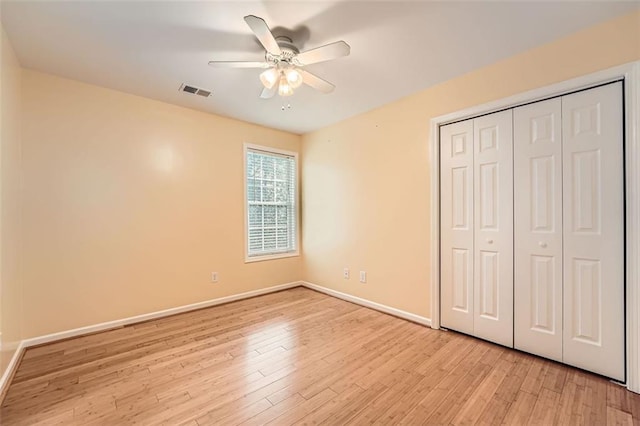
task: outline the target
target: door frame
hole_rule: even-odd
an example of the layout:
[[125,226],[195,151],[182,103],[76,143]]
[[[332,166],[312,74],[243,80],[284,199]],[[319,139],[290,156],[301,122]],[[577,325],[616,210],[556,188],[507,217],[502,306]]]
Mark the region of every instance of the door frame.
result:
[[625,161],[626,243],[626,278],[625,282],[626,296],[626,367],[627,375],[626,388],[640,394],[640,265],[637,261],[640,257],[640,60],[522,93],[502,99],[436,117],[430,120],[430,165],[431,263],[431,328],[440,329],[440,207],[439,128],[443,125],[510,108],[618,80],[624,79],[625,125]]

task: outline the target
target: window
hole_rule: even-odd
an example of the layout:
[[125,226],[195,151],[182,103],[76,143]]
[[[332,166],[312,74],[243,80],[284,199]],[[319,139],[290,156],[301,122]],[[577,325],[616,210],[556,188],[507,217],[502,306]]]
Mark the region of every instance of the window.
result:
[[249,261],[298,255],[297,218],[297,153],[245,144],[246,231],[246,260]]

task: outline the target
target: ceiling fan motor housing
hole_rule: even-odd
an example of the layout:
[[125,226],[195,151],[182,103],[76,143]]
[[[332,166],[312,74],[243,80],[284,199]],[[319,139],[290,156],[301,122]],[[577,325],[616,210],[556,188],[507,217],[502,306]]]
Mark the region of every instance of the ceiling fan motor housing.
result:
[[270,63],[276,65],[281,62],[285,62],[288,64],[292,64],[292,60],[299,54],[299,49],[295,46],[290,38],[285,36],[279,36],[275,38],[281,50],[281,55],[275,55],[265,51],[265,60]]

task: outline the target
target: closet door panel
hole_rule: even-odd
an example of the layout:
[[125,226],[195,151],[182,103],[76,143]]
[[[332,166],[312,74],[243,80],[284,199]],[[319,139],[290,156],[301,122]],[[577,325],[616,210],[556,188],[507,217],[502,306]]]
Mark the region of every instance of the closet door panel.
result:
[[512,109],[478,118],[473,120],[474,134],[474,199],[475,203],[474,220],[474,335],[509,347],[513,347],[513,181],[512,158]]
[[441,326],[473,335],[473,153],[473,124],[470,120],[444,126],[440,128],[441,140],[440,144],[441,193]]
[[562,127],[561,98],[555,98],[514,109],[514,182],[516,190],[514,198],[514,276],[514,346],[518,349],[562,362]]
[[564,252],[564,362],[619,380],[625,379],[624,352],[624,273],[623,134],[622,83],[616,83],[562,97],[563,126]]

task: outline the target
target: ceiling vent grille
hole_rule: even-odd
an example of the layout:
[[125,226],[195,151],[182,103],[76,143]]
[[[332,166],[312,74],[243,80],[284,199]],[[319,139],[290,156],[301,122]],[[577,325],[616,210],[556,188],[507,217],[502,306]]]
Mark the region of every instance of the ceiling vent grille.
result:
[[208,97],[211,96],[212,91],[185,84],[183,83],[180,87],[179,91],[204,97]]

